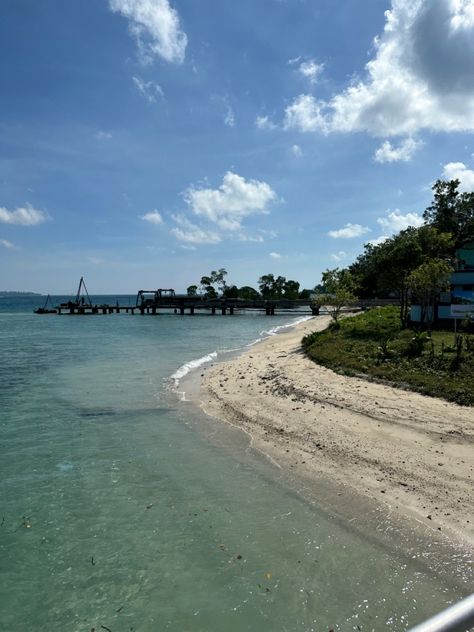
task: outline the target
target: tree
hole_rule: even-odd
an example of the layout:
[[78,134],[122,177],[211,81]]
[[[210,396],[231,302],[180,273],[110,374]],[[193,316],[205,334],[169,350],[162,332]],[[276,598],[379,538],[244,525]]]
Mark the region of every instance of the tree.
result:
[[434,198],[432,204],[424,210],[423,217],[425,222],[436,228],[441,232],[450,233],[453,237],[452,252],[468,241],[474,240],[474,192],[459,192],[460,180],[455,180],[447,181],[437,180],[432,189],[434,192]]
[[239,296],[239,291],[236,285],[230,285],[225,288],[223,292],[223,296],[226,298],[238,298]]
[[223,295],[226,288],[225,276],[227,275],[227,271],[223,268],[216,271],[214,269],[210,274],[202,277],[200,283],[205,293],[208,298],[216,298],[218,294],[214,286],[217,284],[218,288]]
[[419,228],[410,227],[402,231],[378,245],[366,244],[364,253],[358,257],[355,263],[349,268],[356,282],[356,293],[359,297],[366,298],[395,295],[400,300],[400,320],[404,328],[408,321],[409,299],[409,291],[408,278],[411,272],[428,259],[439,258],[448,258],[452,248],[452,236],[448,233],[443,233],[433,226],[426,225]]
[[260,292],[263,298],[269,298],[272,296],[275,279],[273,274],[267,274],[260,277],[258,281]]
[[250,286],[244,286],[240,288],[239,287],[238,297],[247,300],[255,300],[261,297],[257,290]]
[[190,296],[196,296],[197,294],[198,286],[196,285],[189,285],[187,289],[187,295]]
[[312,304],[316,307],[325,306],[330,314],[332,318],[334,325],[338,326],[340,317],[343,307],[347,306],[354,302],[355,298],[353,291],[354,285],[354,280],[349,270],[336,268],[326,270],[322,275],[322,284],[324,288],[324,292],[316,292],[313,296]]
[[453,270],[453,266],[441,259],[429,259],[412,271],[408,278],[408,285],[413,292],[420,301],[421,309],[421,323],[427,322],[428,328],[430,328],[434,318],[436,296],[442,291],[449,287],[450,283],[450,275]]
[[206,298],[210,299],[211,298],[217,298],[217,293],[215,289],[212,284],[212,280],[210,276],[203,276],[201,279],[200,283],[203,290]]
[[326,294],[333,294],[342,289],[352,292],[355,286],[355,281],[350,271],[347,269],[334,268],[336,269],[328,269],[322,273],[322,285]]
[[299,283],[292,281],[287,281],[284,276],[278,276],[276,279],[273,274],[268,274],[260,277],[259,280],[259,287],[263,298],[268,299],[276,299],[286,297],[286,290],[287,286],[290,291],[294,290],[295,284],[296,284],[299,290]]
[[300,283],[296,281],[292,280],[287,280],[284,285],[284,298],[291,300],[298,299],[299,295],[299,291]]
[[225,278],[227,275],[227,271],[223,268],[218,269],[220,270],[215,271],[211,271],[210,275],[211,283],[213,284],[217,284],[219,290],[223,294],[226,287],[226,283]]

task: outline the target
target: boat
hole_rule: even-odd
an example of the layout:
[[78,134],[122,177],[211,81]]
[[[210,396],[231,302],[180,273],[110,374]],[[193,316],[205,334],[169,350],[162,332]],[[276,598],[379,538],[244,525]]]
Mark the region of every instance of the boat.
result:
[[85,308],[92,309],[92,303],[87,290],[85,282],[83,277],[81,276],[77,292],[74,300],[71,300],[65,303],[61,303],[59,307],[65,309]]
[[[57,313],[57,309],[53,308],[51,299],[50,294],[48,294],[45,302],[43,307],[39,307],[33,311],[36,314],[55,314]],[[50,305],[49,309],[48,307],[48,302]]]

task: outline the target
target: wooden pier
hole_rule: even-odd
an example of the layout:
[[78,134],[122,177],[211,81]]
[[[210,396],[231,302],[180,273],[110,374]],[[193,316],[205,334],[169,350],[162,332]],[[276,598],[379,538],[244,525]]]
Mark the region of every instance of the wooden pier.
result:
[[179,315],[194,315],[198,313],[213,315],[232,315],[249,310],[262,312],[271,317],[277,313],[292,313],[296,310],[309,314],[318,315],[319,309],[312,306],[309,300],[275,300],[257,299],[253,300],[221,298],[209,299],[202,295],[192,296],[176,294],[171,290],[144,291],[140,290],[137,295],[135,306],[127,306],[116,304],[93,304],[87,293],[87,298],[78,296],[73,300],[59,305],[51,312],[60,315],[101,315],[127,313],[127,314],[156,315],[172,312]]
[[[176,294],[173,289],[143,290],[138,291],[134,307],[130,305],[93,304],[88,293],[82,276],[75,299],[61,304],[50,310],[39,308],[34,312],[39,314],[52,313],[60,315],[100,315],[127,313],[127,314],[154,315],[171,312],[180,315],[194,315],[198,313],[205,313],[211,315],[232,315],[250,310],[263,312],[268,316],[285,313],[319,315],[319,308],[312,305],[310,299],[266,299],[261,297],[250,300],[238,298],[209,298],[204,295],[191,296],[182,294]],[[345,311],[351,311],[395,301],[375,299],[361,302]]]
[[62,304],[56,307],[56,313],[59,315],[69,314],[67,315],[80,315],[111,314],[124,312],[134,314],[136,308],[131,306],[110,305],[100,304],[102,305],[82,304],[77,304],[71,300],[71,303]]

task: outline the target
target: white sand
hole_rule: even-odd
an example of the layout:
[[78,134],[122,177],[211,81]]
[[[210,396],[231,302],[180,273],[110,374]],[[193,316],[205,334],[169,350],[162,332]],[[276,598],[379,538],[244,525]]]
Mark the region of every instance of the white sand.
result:
[[474,544],[473,480],[474,468],[474,409],[360,379],[341,376],[312,362],[300,350],[303,335],[328,326],[328,317],[318,317],[299,325],[289,332],[270,337],[230,361],[206,369],[203,380],[203,408],[211,415],[239,426],[251,435],[253,445],[270,456],[282,467],[315,481],[322,477],[350,491],[384,504],[401,516],[415,516],[429,529],[444,533],[471,548]]

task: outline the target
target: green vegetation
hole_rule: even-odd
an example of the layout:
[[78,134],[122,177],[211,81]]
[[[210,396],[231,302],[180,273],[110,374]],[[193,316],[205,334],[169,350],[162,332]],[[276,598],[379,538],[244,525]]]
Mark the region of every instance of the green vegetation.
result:
[[353,293],[354,287],[354,279],[350,272],[346,269],[339,270],[337,268],[333,270],[326,270],[322,275],[322,285],[320,289],[316,289],[312,299],[312,305],[315,307],[325,306],[332,318],[333,327],[338,327],[342,309],[354,302],[356,298]]
[[341,320],[338,327],[333,326],[321,332],[312,333],[303,339],[303,345],[309,357],[318,363],[346,375],[357,375],[376,380],[387,381],[399,386],[466,405],[474,405],[474,393],[472,389],[474,382],[474,337],[472,333],[461,332],[455,339],[453,332],[435,331],[431,333],[404,328],[400,322],[398,307],[390,306],[370,310],[357,316]]
[[260,292],[251,286],[243,286],[239,288],[235,285],[226,283],[227,272],[223,267],[216,271],[214,269],[210,274],[201,277],[199,285],[195,284],[188,286],[187,291],[187,296],[204,296],[205,298],[212,299],[220,297],[229,298],[238,298],[246,300],[255,300],[259,299],[272,300],[284,299],[291,300],[304,299],[308,300],[311,297],[312,291],[307,289],[300,290],[300,283],[282,276],[275,277],[272,273],[261,276],[258,280]]

